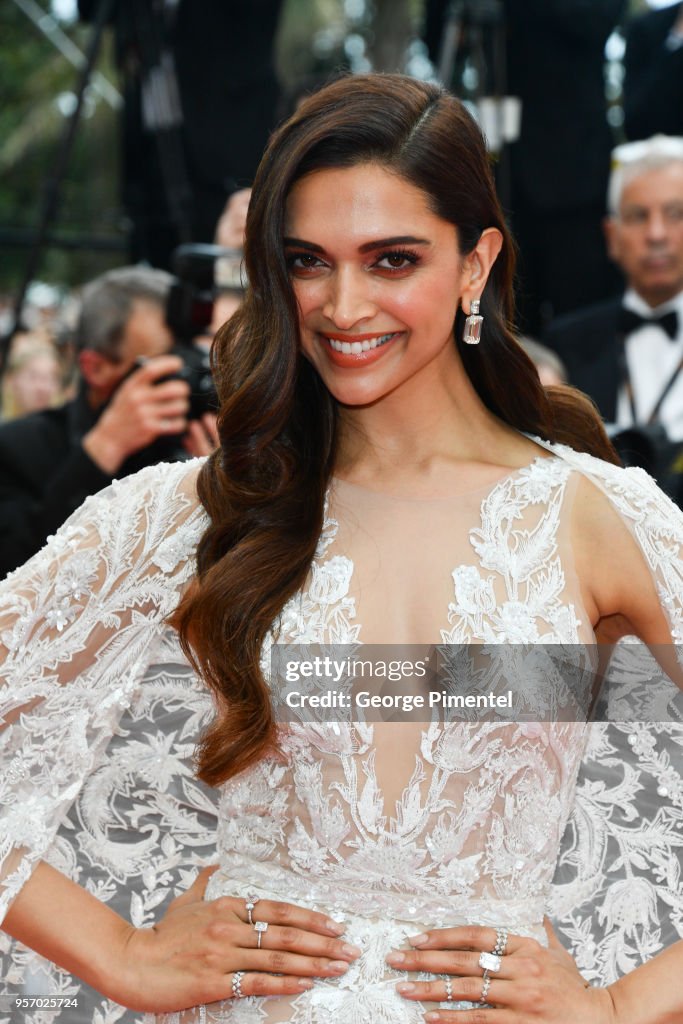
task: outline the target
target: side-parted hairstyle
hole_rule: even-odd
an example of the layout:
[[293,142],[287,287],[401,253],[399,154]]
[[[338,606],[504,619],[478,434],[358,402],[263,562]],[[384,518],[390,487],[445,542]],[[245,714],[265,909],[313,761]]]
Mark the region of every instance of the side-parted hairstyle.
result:
[[398,75],[363,75],[338,80],[306,100],[289,120],[273,134],[256,176],[247,221],[245,257],[249,288],[242,307],[218,333],[213,350],[214,375],[221,402],[219,421],[220,447],[204,466],[199,478],[199,495],[211,521],[198,547],[198,575],[173,618],[184,649],[217,698],[218,715],[199,746],[198,768],[201,779],[216,785],[255,762],[278,745],[269,694],[260,666],[261,651],[271,628],[276,631],[285,606],[305,582],[322,528],[325,492],[336,460],[337,405],[310,364],[300,353],[296,302],[287,269],[283,240],[286,199],[295,181],[317,170],[375,163],[396,173],[426,194],[432,211],[457,227],[461,254],[470,253],[485,228],[497,227],[505,239],[483,294],[484,334],[479,347],[464,347],[461,340],[464,313],[459,309],[454,330],[465,369],[485,406],[516,429],[618,461],[589,400],[568,388],[544,392],[532,363],[512,336],[514,250],[496,194],[482,134],[461,103],[438,87]]

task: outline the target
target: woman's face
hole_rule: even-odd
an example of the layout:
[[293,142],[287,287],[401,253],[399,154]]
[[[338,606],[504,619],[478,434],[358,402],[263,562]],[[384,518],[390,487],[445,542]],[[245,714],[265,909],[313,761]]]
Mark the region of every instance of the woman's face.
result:
[[462,371],[452,335],[455,316],[461,297],[479,298],[480,290],[468,291],[472,275],[482,274],[477,252],[465,260],[460,257],[455,226],[430,211],[425,193],[378,164],[362,164],[351,168],[319,170],[297,181],[288,198],[285,227],[286,256],[299,309],[301,348],[338,402],[357,406],[377,401],[412,381],[430,386],[435,379]]

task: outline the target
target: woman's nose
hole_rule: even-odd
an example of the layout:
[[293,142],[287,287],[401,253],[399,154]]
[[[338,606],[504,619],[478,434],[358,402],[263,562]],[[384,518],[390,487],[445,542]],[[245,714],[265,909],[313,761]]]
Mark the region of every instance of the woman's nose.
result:
[[329,291],[322,309],[323,315],[339,329],[348,330],[360,321],[370,318],[377,313],[377,305],[370,293],[370,287],[362,272],[353,268],[341,268],[330,278]]

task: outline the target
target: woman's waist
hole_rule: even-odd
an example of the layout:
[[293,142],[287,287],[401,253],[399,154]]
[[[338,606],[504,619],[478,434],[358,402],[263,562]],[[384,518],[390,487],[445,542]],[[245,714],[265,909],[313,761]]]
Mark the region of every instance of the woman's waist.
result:
[[278,865],[246,861],[221,867],[210,877],[205,896],[206,900],[225,895],[244,897],[247,892],[254,893],[261,899],[293,903],[321,912],[363,933],[374,941],[404,944],[407,937],[427,929],[473,924],[505,928],[514,933],[535,938],[545,945],[547,941],[543,924],[545,901],[544,895],[509,896],[431,891],[428,887],[403,891],[376,888],[363,883],[363,879],[342,881],[337,877],[329,879],[310,876],[303,877]]

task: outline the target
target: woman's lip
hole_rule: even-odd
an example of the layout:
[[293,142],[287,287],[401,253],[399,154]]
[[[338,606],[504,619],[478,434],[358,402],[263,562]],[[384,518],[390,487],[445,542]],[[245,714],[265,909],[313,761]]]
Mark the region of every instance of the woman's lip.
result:
[[[386,351],[392,348],[396,340],[402,332],[386,332],[368,335],[346,336],[319,334],[324,344],[324,350],[329,360],[335,365],[342,368],[364,367],[380,359]],[[389,333],[393,333],[393,337],[383,344],[359,353],[345,353],[336,351],[329,342],[329,339],[345,342],[361,341],[384,337]]]
[[323,338],[329,338],[336,341],[349,343],[358,342],[362,342],[366,340],[370,341],[374,339],[385,337],[389,335],[399,333],[396,331],[387,330],[387,331],[364,334],[356,334],[352,335],[323,332],[319,332]]

